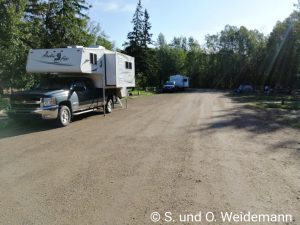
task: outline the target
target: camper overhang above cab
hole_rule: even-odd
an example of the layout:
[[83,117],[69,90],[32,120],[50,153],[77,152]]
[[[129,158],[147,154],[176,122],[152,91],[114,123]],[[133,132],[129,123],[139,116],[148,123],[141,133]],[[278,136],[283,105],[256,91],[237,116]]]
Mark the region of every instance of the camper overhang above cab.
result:
[[106,87],[116,87],[123,88],[135,86],[135,62],[133,57],[120,53],[107,50],[101,46],[81,47],[83,46],[68,46],[67,48],[45,49],[40,49],[30,50],[28,57],[26,70],[30,73],[58,74],[60,76],[67,76],[71,75],[82,76],[87,76],[93,79],[96,86],[98,87],[102,87],[102,81],[104,78]]
[[105,47],[97,47],[85,48],[81,46],[70,46],[66,48],[44,49],[38,49],[30,50],[27,61],[26,71],[30,73],[96,73],[100,74],[104,72],[103,65],[104,64],[103,57],[105,51]]

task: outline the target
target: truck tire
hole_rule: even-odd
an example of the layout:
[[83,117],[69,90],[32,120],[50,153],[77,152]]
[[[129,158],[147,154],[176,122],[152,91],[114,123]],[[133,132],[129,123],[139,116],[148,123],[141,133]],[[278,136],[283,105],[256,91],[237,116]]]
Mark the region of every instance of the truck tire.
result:
[[110,97],[107,101],[105,108],[106,113],[109,113],[107,114],[112,113],[113,109],[113,102],[111,98]]
[[59,126],[64,127],[68,125],[71,121],[71,114],[70,110],[68,106],[62,105],[59,109],[57,121]]

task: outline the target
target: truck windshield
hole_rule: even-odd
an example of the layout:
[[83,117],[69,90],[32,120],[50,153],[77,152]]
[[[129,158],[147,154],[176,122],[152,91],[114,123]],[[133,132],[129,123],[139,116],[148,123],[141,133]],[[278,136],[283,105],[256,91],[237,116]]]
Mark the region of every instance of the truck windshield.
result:
[[39,84],[37,85],[35,89],[46,90],[66,90],[70,89],[70,88],[72,84],[72,80],[69,78],[49,78],[45,79],[41,79]]
[[174,85],[174,82],[168,81],[167,80],[166,85]]

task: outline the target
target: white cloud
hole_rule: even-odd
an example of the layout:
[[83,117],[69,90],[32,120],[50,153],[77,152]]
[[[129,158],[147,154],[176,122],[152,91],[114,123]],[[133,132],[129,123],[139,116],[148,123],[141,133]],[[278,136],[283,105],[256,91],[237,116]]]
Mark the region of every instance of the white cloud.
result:
[[131,3],[124,3],[119,1],[113,0],[114,1],[109,1],[105,2],[101,1],[94,1],[92,4],[93,8],[99,10],[106,12],[133,12],[135,9],[136,5]]

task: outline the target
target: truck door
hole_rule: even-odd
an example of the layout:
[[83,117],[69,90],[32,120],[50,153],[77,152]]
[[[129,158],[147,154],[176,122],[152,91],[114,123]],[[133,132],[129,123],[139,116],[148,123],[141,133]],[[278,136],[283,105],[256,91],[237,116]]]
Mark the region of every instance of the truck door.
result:
[[87,100],[86,104],[88,104],[88,108],[93,108],[97,106],[99,99],[100,90],[95,88],[95,87],[91,81],[87,79],[87,80],[84,81],[85,84],[87,89],[86,92]]
[[78,108],[79,110],[83,110],[88,108],[90,103],[87,89],[86,85],[81,81],[77,81],[73,84],[73,88],[76,93],[78,97],[79,102],[79,106]]

